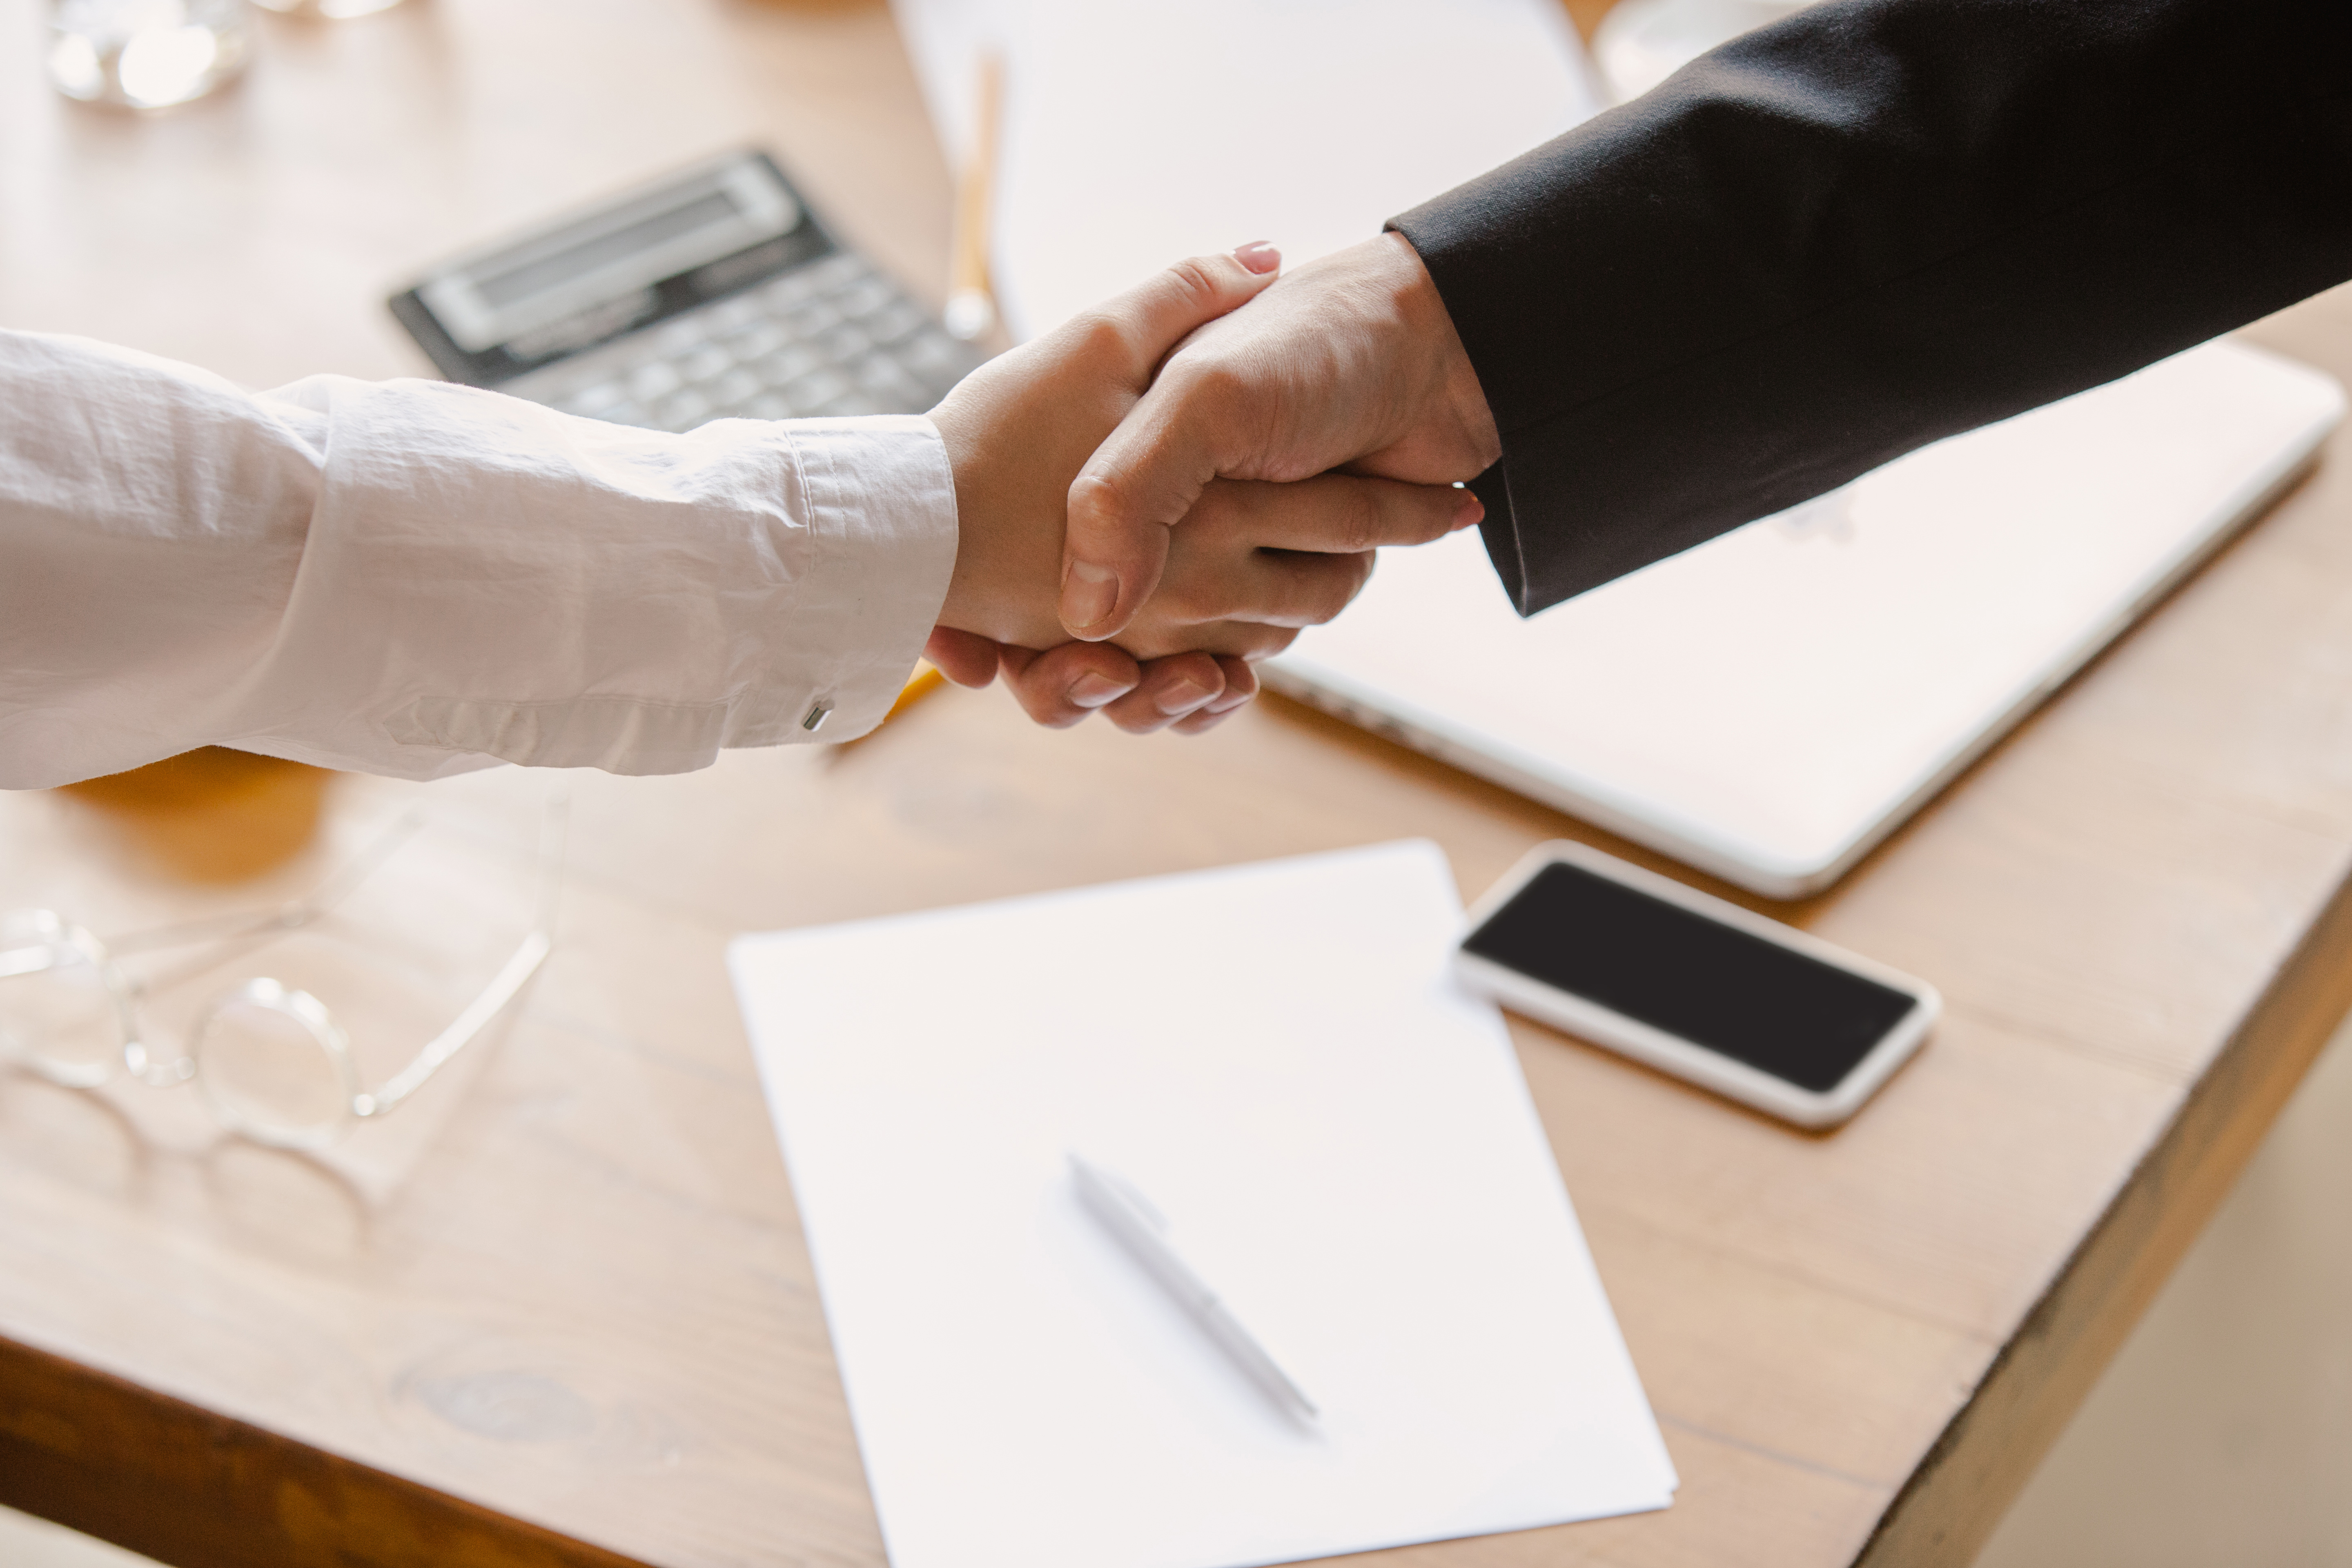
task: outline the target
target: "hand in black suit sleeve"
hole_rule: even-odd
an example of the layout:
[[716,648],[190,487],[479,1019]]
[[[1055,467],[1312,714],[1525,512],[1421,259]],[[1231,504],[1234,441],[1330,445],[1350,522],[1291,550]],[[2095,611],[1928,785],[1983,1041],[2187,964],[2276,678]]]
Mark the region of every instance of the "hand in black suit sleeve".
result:
[[2107,381],[2352,276],[2352,8],[2339,0],[1837,0],[1733,42],[1641,99],[1396,220],[1433,274],[1496,418],[1505,457],[1483,482],[1490,551],[1525,614],[1837,486],[1907,450]]
[[2352,6],[2344,0],[1832,0],[1716,51],[1649,94],[1395,220],[1392,234],[1300,270],[1182,347],[1074,488],[1066,567],[1110,560],[1124,573],[1118,613],[1095,622],[1066,595],[1062,618],[1075,635],[1107,637],[1150,590],[1148,541],[1217,474],[1281,480],[1338,466],[1423,482],[1478,478],[1488,549],[1522,614],[1534,611],[1844,482],[1912,448],[2107,381],[2352,276]]

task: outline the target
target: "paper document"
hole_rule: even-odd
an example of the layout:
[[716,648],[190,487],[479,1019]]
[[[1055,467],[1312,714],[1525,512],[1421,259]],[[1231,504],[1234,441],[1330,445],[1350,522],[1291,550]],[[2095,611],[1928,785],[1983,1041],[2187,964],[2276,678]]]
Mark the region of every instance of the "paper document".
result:
[[[1497,1013],[1449,977],[1462,910],[1443,854],[1419,841],[736,941],[730,961],[790,1169],[883,1533],[894,1568],[1236,1568],[1662,1508],[1675,1477],[1588,1253]],[[1292,1421],[1082,1205],[1070,1153],[1108,1163],[1148,1199],[1171,1246],[1312,1394],[1318,1421]]]
[[992,254],[999,306],[1016,339],[1034,335],[1179,258],[1263,238],[1278,244],[1291,266],[1378,234],[1384,221],[1559,134],[1601,106],[1580,45],[1558,0],[892,0],[927,100],[950,160],[960,160],[972,130],[979,53],[994,49],[1005,62],[1003,127]]

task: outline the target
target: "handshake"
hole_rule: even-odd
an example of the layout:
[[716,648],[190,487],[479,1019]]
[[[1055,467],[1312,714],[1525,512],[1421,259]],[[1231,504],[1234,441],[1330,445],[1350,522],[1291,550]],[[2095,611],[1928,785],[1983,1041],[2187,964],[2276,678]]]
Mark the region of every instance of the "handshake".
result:
[[1452,321],[1412,246],[1391,232],[1276,279],[1281,258],[1266,244],[1183,263],[969,375],[932,414],[953,472],[960,535],[951,584],[926,652],[951,680],[983,687],[1001,672],[1034,721],[1062,728],[1098,710],[1129,731],[1207,730],[1257,692],[1254,661],[1283,650],[1302,628],[1334,617],[1368,581],[1379,545],[1423,543],[1480,521],[1481,504],[1462,488],[1501,455],[1496,425]]

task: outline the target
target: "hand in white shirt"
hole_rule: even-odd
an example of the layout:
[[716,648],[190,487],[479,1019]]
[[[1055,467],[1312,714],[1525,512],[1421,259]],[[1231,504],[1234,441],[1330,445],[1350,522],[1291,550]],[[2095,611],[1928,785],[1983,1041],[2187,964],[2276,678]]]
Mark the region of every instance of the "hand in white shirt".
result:
[[1282,650],[1301,628],[1335,616],[1365,584],[1380,545],[1423,543],[1478,521],[1482,509],[1466,490],[1328,472],[1289,484],[1220,481],[1202,485],[1181,526],[1166,531],[1165,560],[1153,594],[1099,657],[1068,646],[1059,612],[1070,484],[1144,394],[1171,351],[1197,329],[1243,305],[1274,281],[1280,256],[1264,244],[1183,263],[969,376],[932,415],[950,450],[961,529],[956,574],[929,651],[952,679],[980,686],[1003,668],[1034,719],[1059,728],[1102,706],[1123,729],[1204,730],[1255,693],[1251,661]]
[[[258,395],[191,367],[81,340],[0,331],[0,788],[37,787],[125,769],[209,743],[418,779],[506,762],[646,774],[700,768],[722,748],[849,738],[877,722],[928,637],[953,675],[1028,667],[1018,648],[1057,642],[1065,494],[1078,468],[1145,391],[1153,369],[1186,334],[1272,281],[1230,257],[1187,264],[974,375],[929,420],[898,417],[784,422],[720,420],[682,436],[604,425],[468,387],[320,376]],[[1373,544],[1432,537],[1460,519],[1455,492],[1332,478],[1301,490],[1317,503],[1277,523],[1246,487],[1205,489],[1154,595],[1111,647],[1045,655],[1045,663],[1169,655],[1144,681],[1223,701],[1255,689],[1245,664],[1341,606],[1361,584]]]
[[[1149,388],[1155,369],[1191,331],[1244,303],[1271,282],[1279,257],[1261,247],[1247,260],[1230,255],[1190,259],[972,374],[934,412],[955,478],[960,535],[957,563],[939,624],[1017,647],[1045,648],[1067,640],[1058,615],[1069,483]],[[1292,485],[1223,482],[1205,486],[1178,529],[1169,530],[1167,561],[1154,595],[1122,628],[1118,644],[1139,659],[1190,650],[1254,660],[1286,647],[1299,627],[1330,619],[1365,583],[1377,545],[1426,542],[1477,518],[1477,502],[1465,491],[1329,473]]]

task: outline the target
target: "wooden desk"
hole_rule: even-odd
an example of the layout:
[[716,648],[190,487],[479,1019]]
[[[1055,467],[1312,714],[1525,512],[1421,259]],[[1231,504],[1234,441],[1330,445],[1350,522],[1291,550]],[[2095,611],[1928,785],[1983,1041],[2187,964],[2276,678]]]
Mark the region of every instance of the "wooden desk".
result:
[[[225,1175],[233,1150],[184,1150],[95,1101],[0,1076],[0,1499],[181,1564],[875,1564],[882,1555],[784,1177],[719,963],[728,934],[1423,834],[1444,843],[1468,894],[1546,836],[1597,837],[1576,823],[1271,700],[1203,742],[1031,730],[1001,694],[950,693],[836,764],[811,752],[744,753],[678,780],[578,779],[567,936],[520,1013],[396,1181],[367,1193],[294,1162]],[[1397,1564],[1963,1564],[2209,1212],[2352,996],[2352,464],[2341,440],[2321,474],[1832,894],[1786,912],[1808,927],[1933,979],[1952,1003],[1940,1037],[1845,1131],[1799,1136],[1540,1028],[1517,1026],[1523,1062],[1685,1483],[1669,1512],[1385,1554]],[[33,0],[0,0],[0,321],[123,340],[266,384],[322,368],[375,376],[419,367],[379,302],[411,267],[535,214],[739,142],[778,147],[854,240],[938,297],[949,188],[886,15],[872,0],[766,5],[745,0],[435,0],[336,27],[260,17],[262,58],[234,94],[149,121],[60,104],[38,82]],[[2352,377],[2352,299],[2330,295],[2250,334]],[[0,875],[60,830],[62,802],[0,801]],[[457,817],[507,807],[540,784],[510,771],[421,792]],[[352,780],[332,809],[350,818],[416,791]]]

